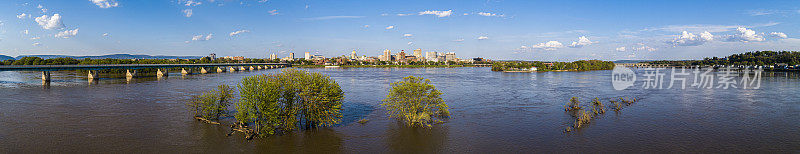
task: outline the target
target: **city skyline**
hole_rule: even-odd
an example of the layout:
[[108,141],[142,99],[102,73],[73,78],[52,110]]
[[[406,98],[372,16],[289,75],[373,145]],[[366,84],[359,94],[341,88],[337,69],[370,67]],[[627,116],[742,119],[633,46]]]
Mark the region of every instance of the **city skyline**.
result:
[[772,3],[753,3],[745,1],[702,1],[636,2],[622,1],[602,2],[584,1],[562,2],[532,1],[451,1],[431,2],[421,1],[399,2],[328,1],[198,0],[158,1],[97,0],[89,1],[16,1],[1,1],[0,10],[0,55],[102,55],[120,53],[158,55],[187,55],[202,56],[213,53],[223,56],[241,56],[257,58],[268,58],[272,52],[284,56],[290,53],[309,52],[322,55],[347,55],[354,49],[362,55],[380,55],[386,48],[395,53],[405,49],[410,56],[415,48],[423,48],[422,54],[428,51],[456,52],[463,58],[481,57],[498,60],[571,61],[585,59],[615,60],[634,59],[697,59],[760,50],[795,50],[800,47],[799,30],[795,28],[799,24],[800,6],[794,1],[776,1]]

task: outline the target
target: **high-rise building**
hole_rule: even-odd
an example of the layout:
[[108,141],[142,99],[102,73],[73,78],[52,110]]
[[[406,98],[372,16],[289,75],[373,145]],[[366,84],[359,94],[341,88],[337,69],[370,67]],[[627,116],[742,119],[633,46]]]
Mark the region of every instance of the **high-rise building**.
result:
[[400,50],[402,51],[398,54],[398,56],[396,60],[399,61],[404,61],[405,59],[406,53],[405,55],[404,51]]
[[309,60],[313,57],[310,55],[310,52],[305,52],[304,58],[305,60]]
[[274,53],[273,52],[270,56],[270,58],[271,60],[278,59],[278,55]]
[[350,59],[358,59],[357,54],[356,56],[356,51],[354,50],[351,52]]
[[290,53],[290,54],[289,58],[294,59],[295,55],[294,53]]
[[419,49],[415,49],[413,52],[413,56],[417,57],[418,58],[422,57],[422,50],[418,48]]
[[437,52],[433,51],[429,52],[426,52],[425,57],[426,60],[429,61],[437,61]]
[[456,56],[454,52],[449,52],[444,55],[445,57],[445,61],[456,61]]
[[208,57],[212,60],[215,60],[216,58],[216,54],[215,53],[211,53]]
[[391,61],[391,51],[387,49],[386,48],[383,52],[383,59],[380,60],[382,61]]

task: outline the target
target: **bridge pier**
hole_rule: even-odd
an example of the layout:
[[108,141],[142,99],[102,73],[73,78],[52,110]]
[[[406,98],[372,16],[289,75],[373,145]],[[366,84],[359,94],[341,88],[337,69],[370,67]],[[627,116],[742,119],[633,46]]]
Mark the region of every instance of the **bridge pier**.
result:
[[239,70],[241,71],[245,71],[246,69],[245,70],[244,66],[239,66]]
[[258,71],[259,70],[263,69],[262,66],[257,66]]
[[126,72],[126,76],[127,78],[131,78],[138,77],[138,75],[136,71],[137,70],[132,70],[128,69]]
[[201,67],[200,73],[202,74],[206,74],[209,72],[204,68],[206,67]]
[[249,70],[252,71],[256,69],[252,66],[249,66]]
[[162,77],[168,76],[168,72],[165,68],[165,70],[159,69],[157,71],[157,77],[161,78]]
[[225,72],[225,69],[220,68],[222,67],[217,67],[216,71],[218,72],[216,73],[221,73]]
[[89,69],[87,77],[91,80],[92,79],[99,79],[100,77],[98,73],[96,72],[98,71],[94,71],[90,70]]
[[42,71],[42,81],[45,82],[49,82],[51,80],[51,76],[49,71]]
[[229,67],[230,72],[235,72],[236,70],[236,68],[231,66],[232,67]]
[[188,70],[184,68],[181,68],[181,74],[184,75],[191,74],[192,72],[192,70],[190,69]]

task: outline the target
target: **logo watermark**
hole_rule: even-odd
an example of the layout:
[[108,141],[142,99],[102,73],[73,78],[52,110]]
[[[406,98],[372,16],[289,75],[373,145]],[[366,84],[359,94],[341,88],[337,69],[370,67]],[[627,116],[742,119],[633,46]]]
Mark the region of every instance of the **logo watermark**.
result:
[[[710,67],[672,68],[668,69],[662,68],[654,68],[648,67],[642,69],[642,89],[670,89],[679,87],[686,90],[688,84],[689,88],[708,89],[716,88],[721,89],[737,88],[746,89],[759,89],[760,87],[762,68],[752,70],[748,68],[743,68],[721,67],[714,73],[714,68]],[[612,72],[612,85],[615,90],[623,90],[633,86],[637,79],[637,75],[632,69],[620,66],[614,68]],[[689,79],[692,79],[690,84]]]

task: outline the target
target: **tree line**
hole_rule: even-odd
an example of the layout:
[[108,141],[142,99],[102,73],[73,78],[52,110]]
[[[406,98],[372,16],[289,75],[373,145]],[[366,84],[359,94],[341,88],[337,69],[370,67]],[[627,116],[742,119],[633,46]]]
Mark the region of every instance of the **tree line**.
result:
[[717,57],[708,57],[701,60],[668,61],[670,60],[655,61],[647,62],[653,64],[667,64],[675,66],[698,66],[721,65],[736,65],[759,66],[764,66],[775,65],[779,63],[783,63],[789,65],[800,65],[800,52],[794,51],[756,51],[754,52],[748,52],[737,54],[735,54],[721,58]]
[[536,67],[538,71],[545,71],[568,70],[582,71],[597,70],[608,70],[614,68],[614,63],[610,61],[592,60],[579,60],[581,61],[567,62],[547,62],[535,61],[531,62],[523,61],[517,61],[495,62],[492,65],[492,71],[511,71],[524,69],[528,69],[532,67]]

